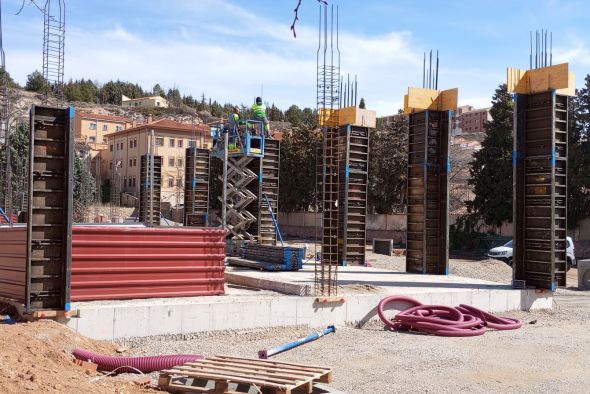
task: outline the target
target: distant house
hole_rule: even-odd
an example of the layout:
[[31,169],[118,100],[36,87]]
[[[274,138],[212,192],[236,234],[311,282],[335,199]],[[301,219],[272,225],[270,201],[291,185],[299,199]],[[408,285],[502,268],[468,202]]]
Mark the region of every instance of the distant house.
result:
[[152,96],[132,99],[122,94],[122,107],[127,108],[159,108],[157,107],[168,108],[169,106],[168,101],[164,98],[160,96]]

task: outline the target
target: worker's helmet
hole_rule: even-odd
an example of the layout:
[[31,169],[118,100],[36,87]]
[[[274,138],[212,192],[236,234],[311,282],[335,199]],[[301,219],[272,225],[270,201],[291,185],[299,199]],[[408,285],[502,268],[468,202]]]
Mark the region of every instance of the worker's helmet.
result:
[[240,112],[240,108],[237,106],[234,107],[234,112],[239,113]]
[[262,99],[261,97],[257,97],[256,100],[256,104],[260,104],[258,105],[262,104]]

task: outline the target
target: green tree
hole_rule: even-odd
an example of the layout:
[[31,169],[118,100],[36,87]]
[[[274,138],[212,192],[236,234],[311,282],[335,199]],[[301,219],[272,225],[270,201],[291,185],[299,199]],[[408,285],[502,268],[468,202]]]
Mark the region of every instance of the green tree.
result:
[[76,153],[74,156],[74,168],[73,199],[73,219],[77,222],[83,221],[89,206],[95,201],[96,193],[96,183],[85,161]]
[[45,79],[41,73],[41,72],[37,71],[37,70],[27,76],[27,81],[25,86],[25,90],[40,93],[44,92],[43,91],[43,90]]
[[360,99],[359,108],[362,109],[366,109],[366,106],[364,98],[362,98]]
[[579,221],[590,216],[590,142],[588,138],[590,130],[590,74],[585,79],[585,83],[583,88],[577,91],[577,95],[570,99],[569,110],[568,149],[568,201],[567,205],[568,211],[568,227],[571,229],[575,228]]
[[90,80],[81,79],[74,81],[70,80],[64,87],[64,92],[65,96],[68,101],[78,101],[85,102],[94,103],[98,102],[99,96],[99,89],[97,85]]
[[269,120],[272,121],[284,121],[285,117],[282,111],[273,103],[267,110],[267,115]]
[[[27,192],[28,186],[28,163],[29,141],[29,123],[19,123],[10,137],[10,158],[12,197],[12,205],[16,210],[19,206],[19,201],[22,201],[23,193]],[[0,206],[4,206],[4,194],[6,186],[6,180],[3,176],[0,182],[2,200],[0,200]],[[1,150],[1,164],[0,168],[5,168],[6,162],[6,150]]]
[[152,91],[152,95],[156,96],[160,96],[164,98],[166,98],[166,95],[164,91],[161,87],[160,84],[156,83],[153,88]]
[[139,85],[128,82],[123,82],[119,80],[115,81],[110,81],[103,85],[98,94],[100,103],[109,104],[121,105],[122,101],[122,94],[130,98],[139,98],[147,95],[145,91]]
[[302,126],[293,128],[290,132],[286,133],[281,144],[280,161],[280,173],[283,174],[280,178],[279,197],[279,207],[282,212],[306,211],[315,203],[316,193],[316,149],[321,143],[321,134],[317,128]]
[[380,120],[377,124],[377,128],[370,135],[369,175],[368,194],[368,205],[372,211],[381,214],[405,211],[406,201],[407,157],[408,117],[402,116],[391,125],[387,126]]
[[493,120],[485,123],[486,136],[482,144],[482,149],[474,153],[474,159],[470,164],[470,179],[468,183],[472,186],[475,197],[472,201],[465,202],[471,215],[483,219],[487,225],[500,226],[505,220],[512,221],[513,176],[512,163],[513,137],[512,138],[514,105],[511,94],[507,92],[507,88],[504,83],[497,88],[492,99],[492,106],[490,113]]
[[6,82],[6,86],[10,88],[20,88],[19,84],[14,81],[14,80],[9,73],[9,72],[4,69],[0,69],[0,81],[4,80]]

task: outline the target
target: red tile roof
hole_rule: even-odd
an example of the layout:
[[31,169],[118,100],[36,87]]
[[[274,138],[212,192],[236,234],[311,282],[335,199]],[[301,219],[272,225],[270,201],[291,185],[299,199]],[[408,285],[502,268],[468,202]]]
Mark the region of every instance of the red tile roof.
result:
[[206,133],[204,134],[209,135],[210,131],[210,127],[205,125],[200,124],[194,125],[183,123],[178,122],[170,119],[163,119],[147,124],[143,124],[117,132],[111,133],[104,135],[107,137],[114,135],[120,135],[125,134],[131,132],[139,131],[143,129],[154,129],[174,131],[193,132]]
[[79,111],[75,114],[77,115],[83,119],[95,120],[95,119],[99,120],[114,121],[114,122],[131,123],[132,119],[128,118],[108,115],[100,114],[95,114],[87,112]]

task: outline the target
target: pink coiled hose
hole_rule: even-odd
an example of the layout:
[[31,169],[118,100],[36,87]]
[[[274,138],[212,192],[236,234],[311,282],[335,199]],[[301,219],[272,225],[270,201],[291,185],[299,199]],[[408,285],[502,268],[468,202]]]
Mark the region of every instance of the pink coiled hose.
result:
[[202,355],[170,355],[126,357],[110,356],[95,353],[81,349],[74,349],[73,354],[77,360],[89,361],[98,365],[97,369],[101,371],[112,371],[117,369],[117,373],[136,373],[138,370],[144,373],[148,373],[171,368],[175,366],[182,365],[186,363],[200,360],[204,358]]
[[[501,330],[509,330],[521,328],[522,324],[519,320],[505,317],[499,317],[468,305],[462,304],[455,308],[439,305],[425,305],[414,299],[403,296],[390,296],[380,301],[377,308],[379,317],[387,327],[399,331],[416,331],[439,336],[456,337],[478,336],[483,334],[490,328]],[[387,304],[394,302],[402,302],[412,305],[408,309],[401,311],[392,320],[385,316],[384,310]]]

